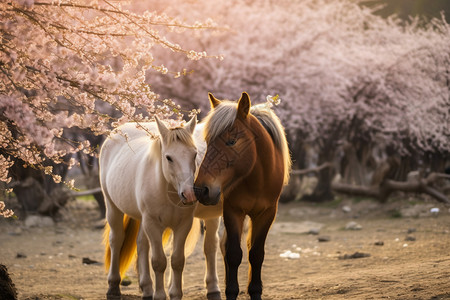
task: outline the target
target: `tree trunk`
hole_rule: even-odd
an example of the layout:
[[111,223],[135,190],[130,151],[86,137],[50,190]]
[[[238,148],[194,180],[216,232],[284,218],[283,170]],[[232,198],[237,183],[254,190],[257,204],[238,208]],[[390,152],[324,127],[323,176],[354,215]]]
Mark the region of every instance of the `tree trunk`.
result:
[[103,194],[100,188],[99,176],[97,172],[91,171],[89,175],[85,175],[87,176],[86,185],[87,188],[93,191],[91,194],[92,194],[96,201],[99,207],[100,215],[101,219],[105,218],[106,212],[106,208]]
[[[64,189],[63,185],[54,182],[51,176],[45,175],[42,171],[29,167],[23,168],[24,163],[21,161],[16,161],[10,170],[13,178],[11,185],[24,213],[27,214],[40,214],[54,217],[62,207],[67,203],[70,198],[70,193]],[[54,174],[60,175],[63,181],[67,172],[67,168],[65,164],[52,164]]]
[[[80,163],[80,168],[85,177],[85,183],[87,189],[92,190],[100,187],[99,172],[99,163],[98,158],[90,155],[83,154],[82,152],[78,152],[78,159]],[[79,140],[84,139],[90,142],[91,147],[97,147],[99,150],[104,138],[103,136],[96,136],[92,134],[86,133],[79,133],[75,132],[72,134],[79,135],[77,138]],[[104,198],[103,194],[100,189],[92,193],[98,205],[101,219],[105,218],[106,210]]]
[[[318,182],[312,194],[303,196],[301,200],[316,202],[323,202],[330,201],[334,199],[334,195],[331,187],[331,183],[336,173],[333,167],[322,168],[318,173]],[[333,161],[334,155],[334,150],[330,147],[323,147],[319,153],[318,162],[319,164],[324,163],[328,163]]]

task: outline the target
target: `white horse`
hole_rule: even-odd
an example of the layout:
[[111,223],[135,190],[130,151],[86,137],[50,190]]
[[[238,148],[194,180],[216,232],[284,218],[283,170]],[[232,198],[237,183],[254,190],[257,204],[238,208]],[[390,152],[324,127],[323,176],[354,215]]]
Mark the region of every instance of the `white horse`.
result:
[[[185,246],[194,245],[198,237],[199,228],[192,225],[196,201],[193,189],[194,174],[196,170],[195,161],[197,150],[192,137],[197,121],[195,116],[182,128],[169,129],[156,118],[156,122],[141,123],[144,129],[138,127],[137,123],[128,123],[118,128],[103,144],[100,155],[100,179],[107,209],[106,214],[107,224],[105,228],[105,264],[109,269],[107,299],[120,298],[120,285],[121,278],[129,266],[137,248],[137,263],[140,287],[143,293],[143,299],[166,299],[164,284],[164,274],[167,262],[163,247],[163,239],[167,238],[167,227],[173,231],[173,249],[171,259],[172,273],[169,294],[171,299],[182,299],[182,273],[185,262]],[[155,290],[154,292],[149,267],[149,254],[151,244],[151,261],[155,276]],[[192,237],[187,238],[192,226]]]

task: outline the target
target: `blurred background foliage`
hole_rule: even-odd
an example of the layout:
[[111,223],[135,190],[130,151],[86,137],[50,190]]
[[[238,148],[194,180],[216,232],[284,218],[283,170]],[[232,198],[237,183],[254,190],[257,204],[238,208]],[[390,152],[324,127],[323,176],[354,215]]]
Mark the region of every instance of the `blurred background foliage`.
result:
[[[252,103],[260,103],[270,94],[279,94],[282,101],[275,109],[286,129],[294,165],[291,183],[285,190],[282,201],[332,201],[337,193],[376,198],[385,202],[392,192],[399,191],[430,195],[442,202],[449,202],[450,186],[443,173],[450,173],[450,25],[450,0],[229,0],[134,0],[127,2],[130,10],[138,14],[153,11],[190,23],[211,18],[219,26],[216,30],[201,32],[184,32],[169,28],[161,29],[161,34],[170,40],[189,49],[224,55],[224,60],[212,59],[192,61],[183,53],[168,52],[164,47],[153,47],[147,55],[175,74],[148,69],[143,77],[154,92],[167,99],[172,99],[184,109],[201,109],[200,120],[210,111],[206,93],[211,92],[219,99],[236,99],[243,90],[251,95]],[[15,192],[24,211],[55,216],[74,192],[63,194],[45,174],[28,169],[15,171]],[[103,197],[99,189],[97,158],[79,153],[75,159],[81,164],[69,174],[65,169],[57,173],[62,177],[76,178],[76,186],[94,195],[104,216]],[[97,151],[105,137],[72,128],[66,138],[78,141],[88,141]],[[116,56],[110,59],[118,64],[113,70],[122,68]],[[50,197],[56,205],[44,205]]]

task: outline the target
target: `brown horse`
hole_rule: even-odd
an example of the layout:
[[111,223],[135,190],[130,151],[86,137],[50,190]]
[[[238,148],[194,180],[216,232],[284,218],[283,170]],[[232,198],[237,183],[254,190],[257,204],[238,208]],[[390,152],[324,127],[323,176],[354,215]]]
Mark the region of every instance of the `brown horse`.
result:
[[276,214],[278,201],[283,185],[288,182],[291,162],[284,130],[278,118],[267,105],[257,105],[251,108],[249,95],[244,92],[238,102],[222,101],[218,100],[210,93],[209,97],[212,108],[207,117],[204,134],[207,145],[207,150],[194,185],[197,198],[202,205],[215,205],[223,200],[223,216],[226,233],[224,256],[226,271],[226,299],[236,299],[239,292],[238,277],[238,268],[242,260],[242,251],[240,244],[244,221],[247,214],[250,218],[251,224],[248,240],[248,254],[250,266],[249,273],[248,292],[252,299],[261,299],[262,290],[261,269],[264,258],[264,246],[267,235]]

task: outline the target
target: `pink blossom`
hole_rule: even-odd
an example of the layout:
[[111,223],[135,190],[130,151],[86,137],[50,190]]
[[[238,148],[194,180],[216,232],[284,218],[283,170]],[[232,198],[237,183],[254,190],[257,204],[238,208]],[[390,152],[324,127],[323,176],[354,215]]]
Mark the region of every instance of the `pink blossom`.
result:
[[2,201],[0,201],[0,216],[4,216],[2,217],[7,218],[14,216],[14,212],[13,211],[9,209],[5,209],[5,207],[6,207],[4,202]]
[[[165,36],[165,28],[180,28],[184,31],[212,28],[213,22],[187,24],[171,17],[148,12],[143,14],[127,11],[118,2],[94,1],[90,3],[76,0],[37,2],[29,0],[0,1],[0,31],[9,37],[2,44],[2,62],[0,66],[0,110],[3,117],[0,121],[0,143],[6,154],[0,157],[1,181],[9,181],[7,170],[11,165],[10,157],[15,157],[53,177],[56,183],[63,180],[42,164],[47,158],[61,164],[64,154],[82,151],[91,154],[96,151],[84,140],[76,147],[70,147],[60,141],[64,139],[64,129],[73,127],[89,130],[95,134],[109,134],[113,123],[120,124],[130,120],[135,121],[148,120],[149,114],[181,119],[184,111],[175,106],[173,102],[162,103],[155,92],[146,83],[146,71],[154,67],[164,73],[171,73],[162,63],[156,61],[152,55],[155,44],[162,46],[170,52],[205,57],[205,53],[186,49]],[[72,166],[76,163],[72,161],[68,164]],[[108,14],[102,13],[107,8]]]

